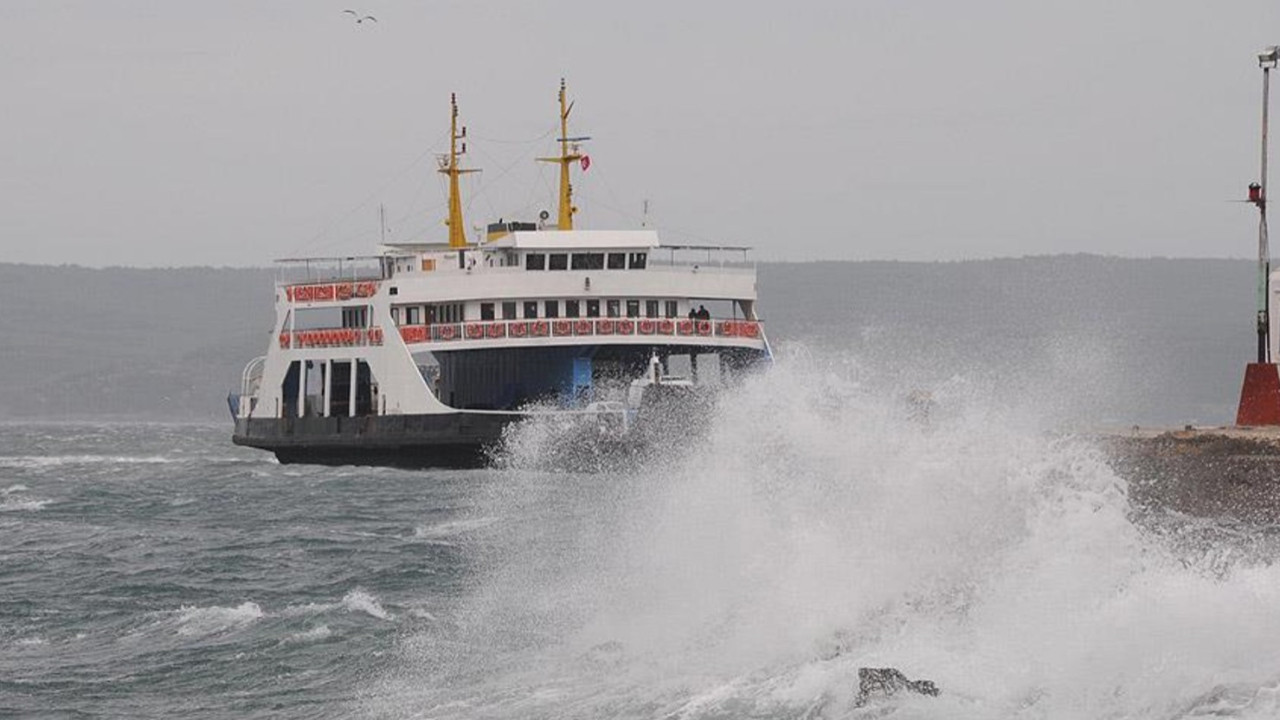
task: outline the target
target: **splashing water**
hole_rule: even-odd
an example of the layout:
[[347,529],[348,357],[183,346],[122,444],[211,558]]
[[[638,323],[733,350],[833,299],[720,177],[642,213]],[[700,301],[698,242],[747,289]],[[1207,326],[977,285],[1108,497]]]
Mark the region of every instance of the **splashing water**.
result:
[[[630,473],[605,476],[517,472],[477,513],[502,519],[452,625],[423,631],[400,644],[404,659],[369,695],[367,714],[378,717],[832,717],[1014,718],[1185,717],[1216,713],[1242,717],[1273,717],[1280,706],[1280,571],[1244,554],[1208,569],[1133,516],[1124,486],[1096,449],[1083,440],[1052,436],[1025,422],[1032,413],[984,407],[981,392],[959,380],[936,389],[940,410],[929,427],[908,419],[901,388],[874,388],[858,381],[856,364],[821,362],[798,353],[723,396],[707,434]],[[908,676],[932,679],[943,691],[939,698],[897,696],[859,708],[854,703],[859,667],[898,667]],[[536,453],[545,431],[533,441],[522,437],[518,453]]]

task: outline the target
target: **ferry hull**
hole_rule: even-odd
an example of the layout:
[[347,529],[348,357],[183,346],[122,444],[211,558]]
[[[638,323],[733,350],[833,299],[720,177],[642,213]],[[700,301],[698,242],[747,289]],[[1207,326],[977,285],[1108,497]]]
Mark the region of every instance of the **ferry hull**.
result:
[[477,467],[486,464],[489,450],[499,442],[504,426],[521,418],[516,413],[489,413],[457,412],[437,415],[405,415],[354,417],[325,417],[250,419],[237,419],[233,440],[235,444],[274,452],[279,462],[330,465],[359,465],[410,468],[442,467],[446,468]]

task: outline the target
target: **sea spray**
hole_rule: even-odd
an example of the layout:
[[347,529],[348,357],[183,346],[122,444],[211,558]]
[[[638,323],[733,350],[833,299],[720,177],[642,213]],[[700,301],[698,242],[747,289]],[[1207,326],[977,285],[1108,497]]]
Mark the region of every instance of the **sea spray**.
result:
[[[1204,573],[1134,517],[1125,486],[1086,440],[1049,435],[1034,423],[1034,409],[984,404],[984,390],[958,377],[940,387],[930,419],[915,418],[903,400],[912,388],[868,381],[850,361],[793,354],[723,396],[708,432],[629,472],[588,476],[520,471],[494,490],[478,513],[507,519],[478,559],[479,571],[457,609],[458,624],[409,637],[402,644],[403,661],[372,693],[368,709],[374,716],[615,717],[841,717],[885,710],[854,707],[858,667],[891,667],[938,682],[942,697],[885,700],[910,717],[1168,717],[1196,713],[1225,685],[1247,689],[1238,712],[1250,713],[1279,675],[1280,573],[1265,563],[1229,564]],[[533,453],[555,437],[516,438],[517,453]]]

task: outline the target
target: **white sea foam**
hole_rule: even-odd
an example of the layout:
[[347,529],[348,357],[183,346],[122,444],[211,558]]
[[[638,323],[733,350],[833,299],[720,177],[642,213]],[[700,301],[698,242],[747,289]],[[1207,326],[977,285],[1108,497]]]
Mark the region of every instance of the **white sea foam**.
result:
[[69,465],[126,464],[161,464],[179,462],[183,462],[183,459],[158,456],[121,456],[99,455],[62,455],[58,456],[0,456],[0,467],[33,468],[55,467]]
[[54,501],[47,499],[13,499],[0,502],[0,512],[11,512],[38,511]]
[[382,606],[376,596],[362,589],[358,588],[349,592],[342,598],[341,605],[349,612],[361,612],[382,620],[388,620],[392,617]]
[[176,630],[178,634],[186,636],[204,636],[236,629],[249,625],[264,617],[264,612],[258,604],[247,601],[237,606],[231,607],[213,606],[209,607],[183,606],[176,613]]
[[414,538],[428,540],[440,540],[470,534],[489,527],[499,520],[495,517],[481,517],[446,521],[432,525],[417,526],[414,530]]
[[303,632],[292,634],[291,639],[296,642],[313,642],[326,639],[332,636],[332,630],[326,625],[321,624],[310,628]]
[[[405,664],[387,679],[377,710],[411,715],[469,698],[488,697],[486,708],[459,710],[457,715],[524,716],[821,717],[863,716],[852,706],[858,667],[898,667],[910,677],[933,679],[944,692],[940,698],[895,698],[896,718],[1001,718],[1192,717],[1222,707],[1241,717],[1273,717],[1280,666],[1280,568],[1236,557],[1205,572],[1132,523],[1126,485],[1088,442],[1049,438],[1034,426],[1035,412],[990,406],[975,383],[957,380],[934,394],[940,405],[929,427],[907,419],[903,388],[867,386],[844,364],[794,357],[725,397],[710,435],[690,449],[631,475],[540,486],[521,474],[489,499],[493,516],[528,517],[528,522],[504,524],[504,553],[494,553],[460,611],[459,636],[440,640],[436,629],[404,642]],[[452,677],[437,661],[443,651],[460,670]],[[600,647],[609,647],[610,672],[600,673]]]
[[21,484],[14,484],[0,491],[0,495],[9,495],[14,493],[25,492],[29,490],[28,486]]

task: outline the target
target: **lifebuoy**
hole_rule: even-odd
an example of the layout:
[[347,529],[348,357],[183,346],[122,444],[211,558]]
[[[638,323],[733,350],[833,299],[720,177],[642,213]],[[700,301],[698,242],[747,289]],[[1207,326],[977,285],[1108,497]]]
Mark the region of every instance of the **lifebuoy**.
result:
[[591,320],[579,320],[574,323],[575,333],[579,335],[591,335],[593,326]]
[[743,322],[739,324],[740,333],[752,339],[758,337],[759,333],[759,325],[755,322]]
[[697,330],[699,335],[706,336],[710,335],[712,332],[712,323],[707,320],[700,320],[697,324]]
[[508,332],[511,337],[524,337],[527,332],[527,323],[523,322],[510,322]]
[[674,322],[668,319],[665,319],[658,322],[658,329],[659,333],[667,335],[672,334],[674,327]]
[[616,324],[616,330],[618,334],[627,335],[633,334],[635,327],[634,321],[630,320],[619,320]]
[[478,324],[472,323],[465,326],[465,331],[467,339],[480,339],[484,337],[484,328]]
[[651,335],[654,331],[654,321],[646,319],[640,321],[638,324],[638,329],[641,334]]
[[290,336],[288,332],[284,332],[279,335],[279,344],[282,349],[290,347]]
[[539,337],[545,337],[548,333],[548,322],[540,320],[533,323],[532,322],[531,335]]
[[572,324],[566,320],[557,320],[552,325],[552,330],[555,336],[564,336],[572,334]]
[[691,335],[694,331],[694,324],[692,320],[680,320],[678,324],[678,331],[680,335]]
[[354,290],[350,284],[339,284],[336,289],[337,299],[345,301],[351,299]]
[[504,326],[498,323],[493,323],[487,326],[486,331],[487,336],[492,339],[503,337],[505,328]]
[[448,341],[454,339],[454,327],[451,325],[438,326],[438,337],[442,340]]
[[601,319],[596,321],[596,330],[597,334],[607,335],[614,333],[614,324],[613,320],[607,319]]

